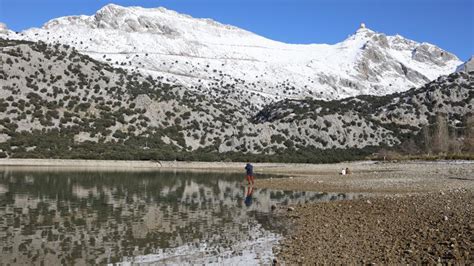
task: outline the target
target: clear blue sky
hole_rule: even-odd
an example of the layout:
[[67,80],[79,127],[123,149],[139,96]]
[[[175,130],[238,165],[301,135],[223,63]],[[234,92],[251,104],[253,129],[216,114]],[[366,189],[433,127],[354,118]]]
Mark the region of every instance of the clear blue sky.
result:
[[360,22],[365,22],[370,29],[390,35],[398,34],[414,40],[432,43],[457,55],[463,61],[474,55],[474,0],[308,0],[144,0],[0,0],[0,22],[5,22],[12,30],[19,31],[32,27],[38,27],[53,18],[67,15],[94,14],[96,10],[108,3],[113,3],[125,6],[136,5],[146,7],[154,7],[161,6],[197,17],[211,18],[220,22],[237,26],[272,39],[292,43],[335,43],[341,41],[356,30]]

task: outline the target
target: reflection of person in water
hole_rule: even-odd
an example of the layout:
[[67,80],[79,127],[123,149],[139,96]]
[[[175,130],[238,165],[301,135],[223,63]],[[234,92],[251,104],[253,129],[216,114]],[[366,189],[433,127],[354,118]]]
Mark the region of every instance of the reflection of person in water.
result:
[[254,190],[253,186],[250,186],[245,189],[244,190],[245,199],[244,202],[247,207],[249,207],[251,206],[253,201],[253,197],[252,195]]

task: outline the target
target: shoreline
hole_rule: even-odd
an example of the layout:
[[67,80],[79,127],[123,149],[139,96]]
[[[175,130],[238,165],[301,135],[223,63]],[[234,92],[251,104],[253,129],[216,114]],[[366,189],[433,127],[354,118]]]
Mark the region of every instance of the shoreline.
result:
[[[242,170],[247,162],[226,162],[222,161],[218,162],[190,161],[169,161],[111,160],[67,159],[45,159],[23,158],[2,158],[0,161],[0,166],[11,166],[40,167],[44,166],[49,167],[88,167],[105,168],[110,167],[140,169],[156,169],[163,168],[196,169],[233,170]],[[257,171],[263,173],[273,172],[292,173],[296,175],[315,174],[338,174],[341,168],[348,166],[354,170],[363,170],[368,165],[388,165],[421,164],[461,164],[474,165],[474,161],[468,160],[447,160],[431,161],[419,160],[397,161],[380,161],[365,160],[361,161],[352,161],[336,163],[323,164],[301,163],[255,163],[251,162]]]
[[[232,172],[239,173],[245,173],[244,169],[246,162],[222,162],[180,161],[149,161],[127,160],[97,160],[75,159],[36,159],[10,158],[8,159],[0,159],[0,167],[25,168],[33,168],[78,169],[98,170],[133,171],[155,171],[159,170],[186,171]],[[268,175],[267,174],[305,176],[311,175],[332,174],[337,173],[339,168],[344,167],[349,164],[354,166],[359,165],[364,169],[363,165],[372,164],[377,163],[373,161],[353,161],[355,162],[328,164],[292,163],[253,163],[257,178],[259,174]]]
[[[198,169],[244,169],[240,166],[247,164],[244,162],[211,162],[189,161],[154,161],[124,160],[98,160],[76,159],[37,159],[15,158],[11,158],[7,159],[0,159],[0,166],[46,166],[69,167],[74,167],[78,166],[83,167],[100,167],[143,168],[175,168]],[[281,168],[290,165],[304,165],[308,166],[314,164],[300,164],[278,163],[252,163],[255,165],[263,169],[274,168]]]
[[[353,161],[331,164],[304,164],[282,163],[253,163],[256,178],[255,187],[260,188],[301,191],[330,192],[358,192],[380,194],[402,194],[462,188],[466,185],[474,190],[474,182],[469,182],[474,171],[474,161],[413,161],[391,162],[365,161]],[[143,171],[206,172],[241,173],[243,177],[245,173],[244,167],[246,162],[208,162],[186,161],[132,161],[110,160],[82,160],[60,159],[0,159],[0,168],[13,171],[88,171],[139,172]],[[348,175],[339,175],[343,168],[349,168],[352,173]]]

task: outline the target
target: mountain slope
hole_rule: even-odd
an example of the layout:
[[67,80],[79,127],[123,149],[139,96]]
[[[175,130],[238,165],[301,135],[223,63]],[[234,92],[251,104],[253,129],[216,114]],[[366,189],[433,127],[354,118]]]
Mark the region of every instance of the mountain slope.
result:
[[169,83],[185,85],[189,89],[204,94],[227,90],[227,98],[237,100],[243,97],[251,99],[250,104],[259,107],[274,100],[303,98],[336,99],[363,94],[382,95],[406,90],[412,87],[419,86],[442,75],[452,73],[461,63],[457,57],[431,44],[414,42],[399,36],[387,36],[362,27],[342,42],[333,45],[321,44],[300,45],[277,42],[235,27],[221,24],[209,19],[197,19],[162,8],[148,9],[137,7],[123,7],[111,4],[104,7],[91,16],[76,16],[53,19],[40,28],[27,30],[19,34],[6,34],[7,38],[67,44],[97,60],[155,77],[161,77]]
[[[185,150],[207,145],[217,135],[212,131],[219,130],[219,135],[232,134],[226,129],[237,123],[227,119],[223,112],[230,112],[239,108],[218,100],[208,99],[201,95],[191,93],[182,87],[172,86],[150,76],[129,73],[119,68],[113,68],[81,54],[71,47],[60,45],[51,45],[21,41],[0,40],[0,61],[5,62],[0,72],[0,142],[7,151],[17,153],[41,151],[52,156],[65,149],[84,148],[86,152],[97,152],[91,143],[114,143],[122,145],[126,141],[136,149]],[[244,119],[239,112],[234,112],[231,118],[237,121]],[[206,129],[201,130],[204,124]]]
[[460,72],[469,72],[474,71],[474,56],[471,56],[468,60],[458,67],[456,71]]
[[[440,78],[418,89],[384,96],[360,96],[341,100],[323,101],[311,99],[299,100],[286,100],[268,105],[252,117],[245,109],[248,104],[244,99],[239,102],[230,101],[221,93],[218,98],[211,94],[203,95],[180,86],[169,85],[161,79],[112,67],[86,56],[69,46],[0,39],[0,60],[3,66],[0,74],[0,154],[16,157],[131,159],[168,159],[177,158],[200,159],[222,159],[229,152],[239,155],[241,160],[248,153],[279,156],[283,160],[329,160],[315,156],[323,151],[340,150],[360,151],[373,147],[397,146],[420,133],[424,127],[434,123],[437,113],[446,113],[452,126],[466,128],[472,115],[474,91],[474,72],[461,72]],[[346,158],[342,152],[332,159],[339,160]],[[303,157],[291,156],[303,152]]]
[[[371,96],[367,95],[332,101],[322,101],[309,99],[303,100],[286,100],[267,106],[253,118],[254,123],[290,124],[299,129],[305,126],[316,129],[321,133],[319,137],[329,146],[344,143],[349,143],[348,147],[360,147],[362,140],[378,141],[378,145],[397,146],[411,152],[420,152],[420,149],[430,145],[433,138],[445,142],[443,151],[447,153],[450,143],[456,146],[456,152],[463,150],[474,153],[474,72],[459,72],[446,76],[440,77],[420,88],[384,96]],[[300,130],[293,137],[299,139],[308,135],[308,131]],[[439,132],[437,127],[443,125],[443,136],[436,136]],[[438,149],[441,144],[432,144],[432,149]],[[383,134],[369,132],[374,129]]]

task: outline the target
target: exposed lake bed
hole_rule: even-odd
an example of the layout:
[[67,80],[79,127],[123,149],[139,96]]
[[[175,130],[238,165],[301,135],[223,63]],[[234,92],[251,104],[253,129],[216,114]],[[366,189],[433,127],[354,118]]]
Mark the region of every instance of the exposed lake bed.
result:
[[278,260],[290,264],[334,263],[339,264],[434,264],[438,263],[449,264],[471,264],[474,260],[473,248],[474,244],[474,192],[465,190],[458,190],[450,192],[434,193],[427,193],[415,195],[406,195],[399,197],[382,197],[339,202],[329,202],[299,206],[287,216],[295,222],[295,230],[288,234],[278,250]]
[[[421,162],[387,163],[361,162],[328,165],[256,164],[257,180],[255,188],[248,187],[243,180],[243,164],[228,162],[225,173],[220,173],[222,162],[213,168],[213,163],[184,163],[197,167],[197,171],[184,167],[156,169],[144,168],[127,171],[119,167],[99,168],[89,167],[72,170],[64,165],[30,166],[1,166],[0,201],[2,250],[1,261],[8,263],[113,263],[155,263],[164,264],[197,263],[270,264],[274,258],[287,263],[312,262],[382,263],[411,262],[472,262],[473,214],[473,164],[469,162],[451,162]],[[350,167],[352,174],[343,176],[338,174],[342,167]]]
[[[294,230],[290,232],[276,249],[278,260],[290,264],[334,263],[339,264],[365,264],[376,263],[387,264],[454,263],[469,264],[474,262],[474,163],[465,161],[445,161],[441,162],[412,162],[368,164],[354,163],[345,164],[354,171],[351,175],[338,175],[336,171],[345,165],[319,165],[320,171],[311,175],[303,174],[288,178],[259,180],[258,186],[275,188],[300,189],[319,191],[337,191],[366,192],[363,198],[349,201],[313,203],[298,205],[285,215],[294,223]],[[333,169],[332,173],[321,171]]]

